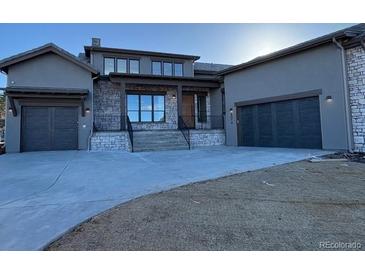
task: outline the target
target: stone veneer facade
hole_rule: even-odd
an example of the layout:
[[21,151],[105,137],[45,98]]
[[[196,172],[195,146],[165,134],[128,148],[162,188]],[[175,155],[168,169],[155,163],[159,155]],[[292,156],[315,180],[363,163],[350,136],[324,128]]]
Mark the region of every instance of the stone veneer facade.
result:
[[350,102],[352,117],[352,121],[354,144],[354,150],[358,152],[365,152],[365,51],[363,47],[359,46],[346,50],[347,69],[348,81],[348,87],[350,95]]
[[121,129],[121,90],[120,85],[111,82],[107,80],[100,80],[94,84],[93,102],[94,106],[93,108],[94,114],[94,123],[97,129],[101,131],[105,130],[114,131],[120,131]]

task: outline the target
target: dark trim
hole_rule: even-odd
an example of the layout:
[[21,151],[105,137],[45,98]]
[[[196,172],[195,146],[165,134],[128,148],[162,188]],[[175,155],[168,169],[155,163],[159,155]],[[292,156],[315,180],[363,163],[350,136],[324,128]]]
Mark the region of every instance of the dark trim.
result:
[[179,59],[192,60],[196,61],[196,60],[200,59],[200,56],[188,55],[169,53],[160,52],[146,51],[137,50],[125,49],[116,48],[100,47],[84,46],[85,53],[86,57],[90,57],[90,52],[94,51],[95,52],[101,52],[116,53],[121,54],[142,55],[147,56],[164,57],[175,58]]
[[17,115],[17,110],[14,102],[14,98],[10,97],[7,98],[9,98],[9,102],[12,110],[13,117],[16,117]]
[[63,88],[43,87],[32,87],[19,86],[15,87],[10,87],[4,88],[5,92],[12,93],[18,92],[21,93],[43,93],[62,94],[78,94],[87,95],[89,91],[86,89]]
[[110,73],[108,78],[112,81],[122,81],[126,83],[135,84],[165,85],[176,86],[181,85],[202,87],[213,88],[217,88],[221,86],[218,80],[212,79],[201,78],[193,77],[183,77],[165,76],[155,75],[133,74]]
[[279,96],[269,97],[251,100],[236,102],[234,105],[237,107],[253,105],[260,104],[276,102],[281,101],[296,99],[304,98],[309,97],[318,96],[322,94],[322,90],[311,90],[313,91],[309,91],[291,94],[283,95]]
[[4,94],[10,98],[18,99],[16,98],[38,98],[63,99],[84,99],[86,96],[82,94],[81,95],[69,94],[59,94],[39,93],[8,93],[8,92]]

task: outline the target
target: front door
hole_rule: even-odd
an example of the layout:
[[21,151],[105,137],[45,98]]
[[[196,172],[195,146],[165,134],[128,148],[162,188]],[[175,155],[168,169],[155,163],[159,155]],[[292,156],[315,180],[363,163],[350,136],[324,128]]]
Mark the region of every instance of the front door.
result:
[[182,117],[187,127],[191,128],[195,128],[195,112],[194,95],[192,94],[188,94],[190,95],[183,95],[182,98]]

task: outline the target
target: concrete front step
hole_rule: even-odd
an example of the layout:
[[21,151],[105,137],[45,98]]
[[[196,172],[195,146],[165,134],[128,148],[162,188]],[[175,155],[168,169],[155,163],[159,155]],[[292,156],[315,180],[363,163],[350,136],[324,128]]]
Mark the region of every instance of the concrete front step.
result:
[[169,150],[177,150],[188,149],[188,145],[184,137],[181,132],[182,131],[176,130],[157,130],[153,131],[133,131],[133,147],[135,152],[142,151],[148,151]]

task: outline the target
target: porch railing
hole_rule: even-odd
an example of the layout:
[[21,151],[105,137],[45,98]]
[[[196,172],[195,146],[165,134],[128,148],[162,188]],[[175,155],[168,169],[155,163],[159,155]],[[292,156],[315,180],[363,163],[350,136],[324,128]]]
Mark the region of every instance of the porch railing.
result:
[[188,128],[192,129],[199,129],[203,130],[208,129],[224,129],[224,116],[222,115],[207,115],[203,114],[205,115],[196,115],[198,116],[192,115],[186,115],[180,116]]
[[178,121],[178,127],[179,129],[182,133],[188,145],[189,151],[190,149],[190,130],[186,123],[185,122],[183,118],[184,117],[179,116]]
[[133,153],[133,130],[132,125],[130,121],[129,116],[127,116],[127,129],[129,134],[131,145],[131,150]]

